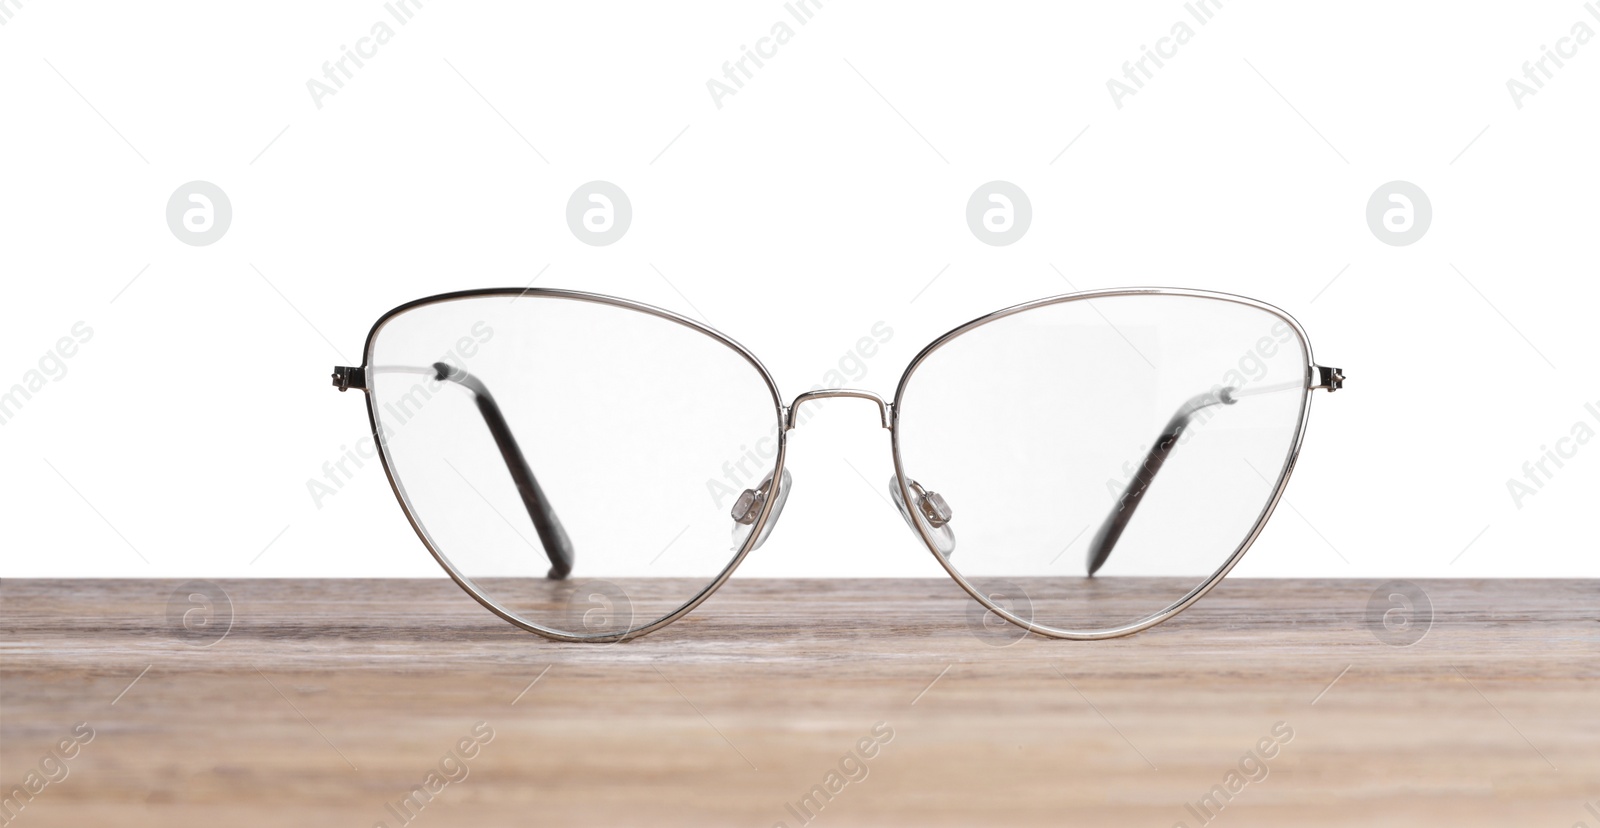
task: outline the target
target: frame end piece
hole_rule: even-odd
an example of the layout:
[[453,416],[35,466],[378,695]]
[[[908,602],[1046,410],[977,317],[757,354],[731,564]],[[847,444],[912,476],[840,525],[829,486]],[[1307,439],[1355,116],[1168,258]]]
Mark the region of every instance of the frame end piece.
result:
[[352,389],[366,390],[364,367],[353,367],[337,366],[333,368],[332,385],[342,392]]

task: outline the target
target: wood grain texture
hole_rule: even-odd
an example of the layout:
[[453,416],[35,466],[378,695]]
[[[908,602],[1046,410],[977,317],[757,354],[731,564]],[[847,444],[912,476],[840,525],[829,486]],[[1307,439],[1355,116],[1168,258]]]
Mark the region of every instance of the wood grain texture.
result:
[[8,580],[0,583],[0,797],[43,764],[86,723],[94,734],[11,820],[13,825],[397,825],[406,824],[391,808],[456,751],[465,759],[466,778],[436,788],[411,825],[804,825],[791,807],[815,786],[834,787],[811,821],[818,825],[1096,825],[1206,824],[1192,807],[1215,786],[1235,786],[1210,825],[1600,825],[1600,585],[1593,581],[1421,581],[1435,610],[1426,637],[1408,648],[1383,644],[1363,620],[1377,581],[1231,579],[1177,619],[1141,634],[1105,642],[1062,642],[975,630],[968,625],[969,598],[945,580],[733,580],[699,610],[662,632],[620,645],[561,645],[515,630],[474,603],[448,580],[220,581],[234,607],[227,637],[205,648],[181,639],[167,621],[174,581]]

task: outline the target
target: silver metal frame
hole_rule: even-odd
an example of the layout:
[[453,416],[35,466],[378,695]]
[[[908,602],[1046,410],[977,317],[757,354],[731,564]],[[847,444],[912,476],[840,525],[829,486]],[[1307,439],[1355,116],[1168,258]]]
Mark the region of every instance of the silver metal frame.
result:
[[796,419],[800,406],[805,402],[815,399],[840,398],[855,398],[866,399],[875,403],[879,410],[881,427],[887,429],[891,427],[892,417],[892,406],[875,393],[863,390],[839,388],[841,389],[820,389],[803,393],[797,396],[788,408],[785,426],[785,430],[792,430],[797,424]]
[[[767,498],[747,538],[730,562],[717,577],[686,603],[668,615],[618,633],[576,635],[529,622],[519,617],[482,592],[443,555],[415,515],[409,501],[390,464],[388,447],[377,421],[370,379],[364,386],[368,416],[386,476],[409,522],[433,557],[459,586],[487,609],[515,626],[558,641],[600,643],[622,641],[647,634],[674,622],[694,609],[722,585],[759,541],[777,498]],[[419,299],[394,308],[382,315],[369,331],[363,350],[363,373],[372,361],[372,350],[376,337],[386,323],[400,314],[419,307],[446,302],[497,296],[517,298],[561,298],[627,309],[668,320],[706,335],[732,349],[757,370],[772,395],[778,439],[773,478],[781,479],[786,452],[786,409],[776,384],[770,373],[754,354],[737,342],[704,324],[676,313],[633,301],[595,294],[559,289],[498,288],[452,292]]]
[[[627,309],[668,320],[706,335],[735,351],[759,372],[772,396],[779,442],[771,478],[782,479],[788,430],[795,428],[798,409],[808,400],[841,397],[865,398],[878,404],[881,425],[889,430],[896,477],[904,503],[914,503],[901,456],[898,427],[904,394],[915,371],[929,356],[959,336],[994,321],[1037,308],[1069,302],[1121,296],[1170,295],[1233,302],[1266,311],[1288,323],[1300,341],[1306,358],[1301,413],[1293,443],[1270,498],[1248,536],[1216,572],[1172,605],[1140,621],[1109,630],[1074,631],[1057,628],[1024,619],[995,604],[948,562],[920,522],[914,524],[918,535],[945,571],[972,597],[993,613],[1034,633],[1055,638],[1086,640],[1110,638],[1130,634],[1167,620],[1205,595],[1234,567],[1257,538],[1279,502],[1298,459],[1309,416],[1311,391],[1342,386],[1343,375],[1315,364],[1309,340],[1299,322],[1281,309],[1255,300],[1226,293],[1172,288],[1131,288],[1076,292],[1019,304],[982,316],[947,332],[919,352],[901,375],[892,403],[869,391],[850,389],[821,389],[800,394],[786,407],[774,379],[757,357],[741,344],[709,326],[673,312],[629,300],[572,290],[533,288],[499,288],[453,292],[423,298],[393,308],[378,319],[367,335],[360,372],[364,375],[371,362],[374,339],[388,321],[407,311],[431,304],[494,296],[567,299]],[[356,386],[365,392],[368,416],[385,474],[411,526],[430,553],[458,585],[487,609],[515,626],[558,641],[600,643],[627,640],[658,630],[689,613],[721,587],[763,536],[777,498],[767,497],[747,537],[726,568],[696,595],[672,613],[618,633],[576,635],[525,621],[483,593],[448,561],[420,523],[390,464],[389,450],[378,423],[370,381]]]
[[896,478],[906,503],[912,502],[900,451],[898,423],[904,394],[915,371],[929,356],[962,334],[995,321],[1033,309],[1069,302],[1114,297],[1146,295],[1179,296],[1227,301],[1267,311],[1288,323],[1300,341],[1306,358],[1301,414],[1292,446],[1270,498],[1247,537],[1217,571],[1175,603],[1143,620],[1108,630],[1076,631],[1057,628],[1021,618],[993,602],[973,585],[938,552],[933,540],[919,521],[916,529],[935,559],[968,594],[998,616],[1038,634],[1060,639],[1093,640],[1119,637],[1145,629],[1168,619],[1185,609],[1207,593],[1234,567],[1257,538],[1279,502],[1298,458],[1310,413],[1312,378],[1317,371],[1308,338],[1297,320],[1279,308],[1253,299],[1225,293],[1177,288],[1128,288],[1083,291],[1018,304],[981,317],[947,332],[919,352],[901,376],[892,405],[891,439]]

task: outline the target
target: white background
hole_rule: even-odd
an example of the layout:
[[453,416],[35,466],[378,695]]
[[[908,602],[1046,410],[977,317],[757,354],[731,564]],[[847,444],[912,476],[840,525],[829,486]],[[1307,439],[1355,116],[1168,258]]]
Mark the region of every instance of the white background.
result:
[[[95,332],[57,378],[0,427],[0,496],[6,527],[0,573],[12,576],[439,576],[374,462],[318,509],[306,486],[367,428],[361,398],[328,387],[330,365],[356,363],[369,324],[394,304],[453,289],[533,284],[617,294],[704,318],[760,354],[788,398],[811,386],[880,319],[895,331],[857,385],[888,395],[912,354],[946,329],[999,307],[1071,289],[1167,284],[1242,293],[1284,307],[1307,327],[1319,362],[1347,369],[1346,391],[1316,395],[1305,451],[1280,510],[1236,574],[1263,576],[1600,576],[1592,513],[1600,483],[1600,439],[1585,447],[1518,509],[1508,482],[1596,408],[1596,98],[1600,43],[1586,44],[1519,110],[1505,84],[1588,14],[1578,1],[1506,5],[1280,4],[1233,0],[1118,110],[1105,84],[1188,12],[1179,4],[828,4],[718,110],[705,83],[786,14],[780,2],[633,4],[428,4],[318,109],[305,84],[387,14],[380,3],[12,3],[0,32],[0,273],[0,391],[18,381],[80,320]],[[942,575],[879,492],[891,473],[888,437],[865,402],[834,401],[791,437],[794,494],[770,542],[747,561],[740,575]],[[634,207],[633,227],[611,247],[582,245],[566,227],[565,204],[577,185],[600,178],[623,187]],[[1034,205],[1029,233],[1008,247],[982,245],[965,226],[967,196],[994,178],[1018,184]],[[1382,245],[1365,223],[1367,197],[1395,178],[1417,183],[1432,199],[1433,226],[1411,247]],[[190,248],[166,227],[166,201],[180,183],[213,181],[232,199],[233,225],[217,244]]]

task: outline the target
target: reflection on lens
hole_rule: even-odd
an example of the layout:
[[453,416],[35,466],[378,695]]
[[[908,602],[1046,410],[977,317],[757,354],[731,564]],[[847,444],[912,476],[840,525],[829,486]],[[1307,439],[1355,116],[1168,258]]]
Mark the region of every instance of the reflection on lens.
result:
[[412,307],[385,320],[369,345],[367,380],[385,459],[410,516],[442,561],[484,598],[525,623],[569,636],[607,636],[647,626],[684,607],[723,574],[743,546],[730,543],[736,523],[730,512],[743,493],[774,474],[781,453],[780,404],[764,372],[734,346],[681,322],[621,304],[536,294],[460,297]]
[[1143,622],[1179,603],[1225,567],[1263,518],[1297,443],[1307,396],[1309,359],[1301,332],[1283,315],[1255,304],[1212,297],[1133,294],[1077,299],[1037,306],[966,329],[927,354],[904,381],[897,404],[896,448],[901,475],[941,494],[953,516],[947,526],[958,542],[945,561],[973,586],[1003,578],[1027,592],[1034,623],[1074,633],[1096,634]]

